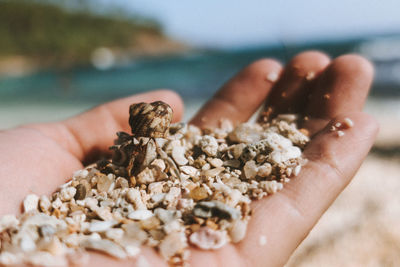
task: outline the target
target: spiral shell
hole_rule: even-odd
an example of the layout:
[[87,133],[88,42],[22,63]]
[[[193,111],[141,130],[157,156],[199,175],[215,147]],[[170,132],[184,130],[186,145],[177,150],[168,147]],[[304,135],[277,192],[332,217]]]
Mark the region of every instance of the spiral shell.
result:
[[136,137],[165,138],[167,134],[172,117],[173,112],[171,107],[167,104],[161,101],[158,101],[150,103],[143,103],[132,104],[129,111],[130,115],[129,122],[131,128],[132,134]]

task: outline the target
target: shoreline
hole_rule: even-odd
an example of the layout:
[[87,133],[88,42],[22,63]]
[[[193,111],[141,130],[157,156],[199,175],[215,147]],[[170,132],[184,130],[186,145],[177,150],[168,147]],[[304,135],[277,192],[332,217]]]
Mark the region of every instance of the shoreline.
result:
[[[18,103],[5,102],[0,104],[0,129],[5,129],[14,127],[21,124],[43,122],[48,122],[65,119],[71,116],[76,115],[97,105],[96,103],[63,103],[59,101],[55,102],[48,102],[44,101],[39,103],[22,102]],[[398,153],[391,148],[400,148],[400,109],[397,108],[400,106],[400,99],[389,99],[385,100],[372,98],[369,98],[364,111],[375,117],[380,125],[380,130],[375,145],[377,147],[376,151],[380,153]],[[190,100],[184,99],[185,107],[183,121],[187,122],[208,99],[200,99],[196,100]]]

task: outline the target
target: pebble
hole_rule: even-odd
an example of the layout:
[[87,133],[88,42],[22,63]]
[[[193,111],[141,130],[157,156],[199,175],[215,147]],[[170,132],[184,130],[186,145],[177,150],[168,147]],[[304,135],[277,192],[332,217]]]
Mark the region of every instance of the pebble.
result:
[[251,179],[255,178],[258,172],[258,168],[254,160],[249,160],[251,161],[247,161],[243,168],[245,176],[247,179]]
[[115,221],[93,221],[90,223],[89,230],[91,232],[104,232],[111,228],[112,227],[118,223]]
[[199,143],[202,150],[209,156],[216,156],[218,151],[218,144],[216,139],[212,136],[208,135],[204,135],[200,141]]
[[76,200],[81,200],[85,198],[86,196],[86,187],[82,184],[78,184],[76,188],[76,192],[74,197],[75,199]]
[[121,259],[125,259],[127,256],[126,252],[119,246],[113,242],[109,240],[105,239],[93,239],[89,238],[82,242],[81,245],[82,247],[99,251],[103,252],[117,258]]
[[63,201],[68,201],[72,199],[75,195],[77,190],[75,189],[77,188],[71,187],[68,187],[61,189],[60,194],[62,202]]
[[354,126],[354,122],[349,118],[346,117],[343,122],[344,125],[348,128],[350,128]]
[[111,188],[112,185],[114,181],[114,179],[108,175],[100,175],[97,182],[97,188],[99,191],[100,192],[108,192]]
[[197,187],[190,191],[190,197],[196,201],[202,200],[208,197],[208,193],[206,189],[203,187]]
[[182,166],[187,164],[188,163],[188,159],[185,156],[185,148],[181,146],[174,146],[172,150],[172,157],[178,165]]
[[39,197],[37,195],[33,194],[30,194],[26,196],[23,202],[24,212],[27,212],[37,210],[39,202]]
[[144,220],[148,219],[153,216],[153,213],[151,211],[147,210],[137,210],[130,213],[129,213],[128,217],[129,219],[138,220]]
[[221,159],[215,158],[213,158],[209,160],[209,162],[211,165],[212,166],[215,168],[219,168],[219,167],[223,166],[223,161]]
[[178,232],[174,232],[168,235],[167,235],[165,239],[161,242],[159,247],[160,253],[165,259],[171,258],[171,257],[180,252],[187,246],[186,238],[184,234],[185,233]]
[[196,246],[201,249],[208,250],[213,250],[218,249],[222,247],[226,244],[228,240],[225,231],[219,231],[213,230],[207,227],[201,227],[200,229],[192,233],[189,238],[191,244],[192,244]]
[[237,243],[241,241],[245,236],[247,229],[247,223],[246,221],[238,220],[234,222],[233,222],[231,227],[229,231],[229,235],[233,243]]
[[15,215],[10,214],[8,215],[3,215],[0,220],[0,232],[7,228],[15,228],[19,224],[19,220],[17,219]]
[[[309,140],[307,132],[296,128],[296,122],[301,119],[295,114],[282,114],[262,124],[244,123],[234,127],[229,121],[222,121],[220,129],[202,130],[193,125],[173,124],[168,132],[169,121],[161,128],[156,128],[162,114],[157,115],[157,108],[160,104],[148,105],[141,103],[136,106],[138,114],[146,115],[143,119],[131,117],[136,130],[132,134],[119,132],[112,151],[125,155],[125,160],[105,161],[74,173],[73,177],[50,197],[30,195],[24,200],[24,213],[21,217],[11,216],[0,219],[0,227],[3,232],[7,230],[15,244],[11,243],[6,235],[0,235],[1,244],[8,248],[0,254],[0,263],[11,263],[53,265],[66,265],[78,262],[85,249],[96,250],[117,258],[136,257],[140,252],[139,245],[144,244],[156,248],[170,264],[186,265],[189,243],[202,249],[218,249],[229,242],[236,243],[244,239],[251,214],[251,201],[277,192],[293,177],[298,175],[306,161],[302,157],[302,150]],[[11,254],[23,250],[30,253]],[[344,120],[343,127],[352,124]],[[139,105],[148,111],[140,110]]]

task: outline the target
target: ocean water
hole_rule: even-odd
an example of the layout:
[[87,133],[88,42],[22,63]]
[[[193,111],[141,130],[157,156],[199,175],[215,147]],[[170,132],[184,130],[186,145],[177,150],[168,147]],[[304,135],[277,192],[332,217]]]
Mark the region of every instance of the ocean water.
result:
[[[8,127],[23,123],[34,121],[46,121],[60,119],[77,113],[98,104],[117,98],[160,88],[168,88],[174,90],[180,94],[189,108],[186,118],[193,114],[197,108],[215,93],[218,88],[243,67],[258,59],[267,57],[274,58],[284,63],[295,54],[302,50],[315,49],[321,50],[333,57],[346,53],[360,52],[362,45],[372,41],[368,40],[353,40],[333,43],[328,41],[324,43],[265,47],[256,49],[247,49],[224,51],[197,51],[175,56],[154,57],[138,59],[134,61],[118,65],[108,70],[98,70],[90,66],[82,67],[66,70],[45,70],[23,77],[0,77],[0,127]],[[371,94],[370,103],[377,103],[385,105],[387,99],[388,106],[395,107],[399,104],[400,92],[400,60],[385,60],[372,58],[376,67],[376,78]]]

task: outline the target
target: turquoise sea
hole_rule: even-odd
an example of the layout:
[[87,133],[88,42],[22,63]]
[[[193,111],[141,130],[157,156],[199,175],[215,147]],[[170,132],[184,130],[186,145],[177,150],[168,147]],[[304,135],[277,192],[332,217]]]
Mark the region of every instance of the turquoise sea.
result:
[[[213,95],[216,90],[233,75],[243,67],[255,60],[266,57],[271,57],[284,62],[300,51],[311,49],[321,50],[333,57],[346,53],[362,53],[373,61],[376,67],[376,78],[371,94],[371,99],[391,100],[400,98],[400,58],[393,57],[386,60],[375,56],[374,45],[380,50],[379,41],[390,45],[391,39],[364,38],[360,39],[308,44],[266,46],[258,48],[217,51],[196,51],[174,56],[154,57],[141,58],[124,64],[118,64],[107,70],[98,70],[91,66],[84,66],[62,71],[49,69],[21,77],[0,77],[0,126],[5,127],[35,120],[58,119],[57,114],[62,117],[66,116],[103,102],[140,92],[161,88],[169,88],[178,92],[189,105],[192,110]],[[59,109],[57,113],[48,115],[48,110]],[[33,114],[37,113],[41,116],[29,116],[27,109]]]

